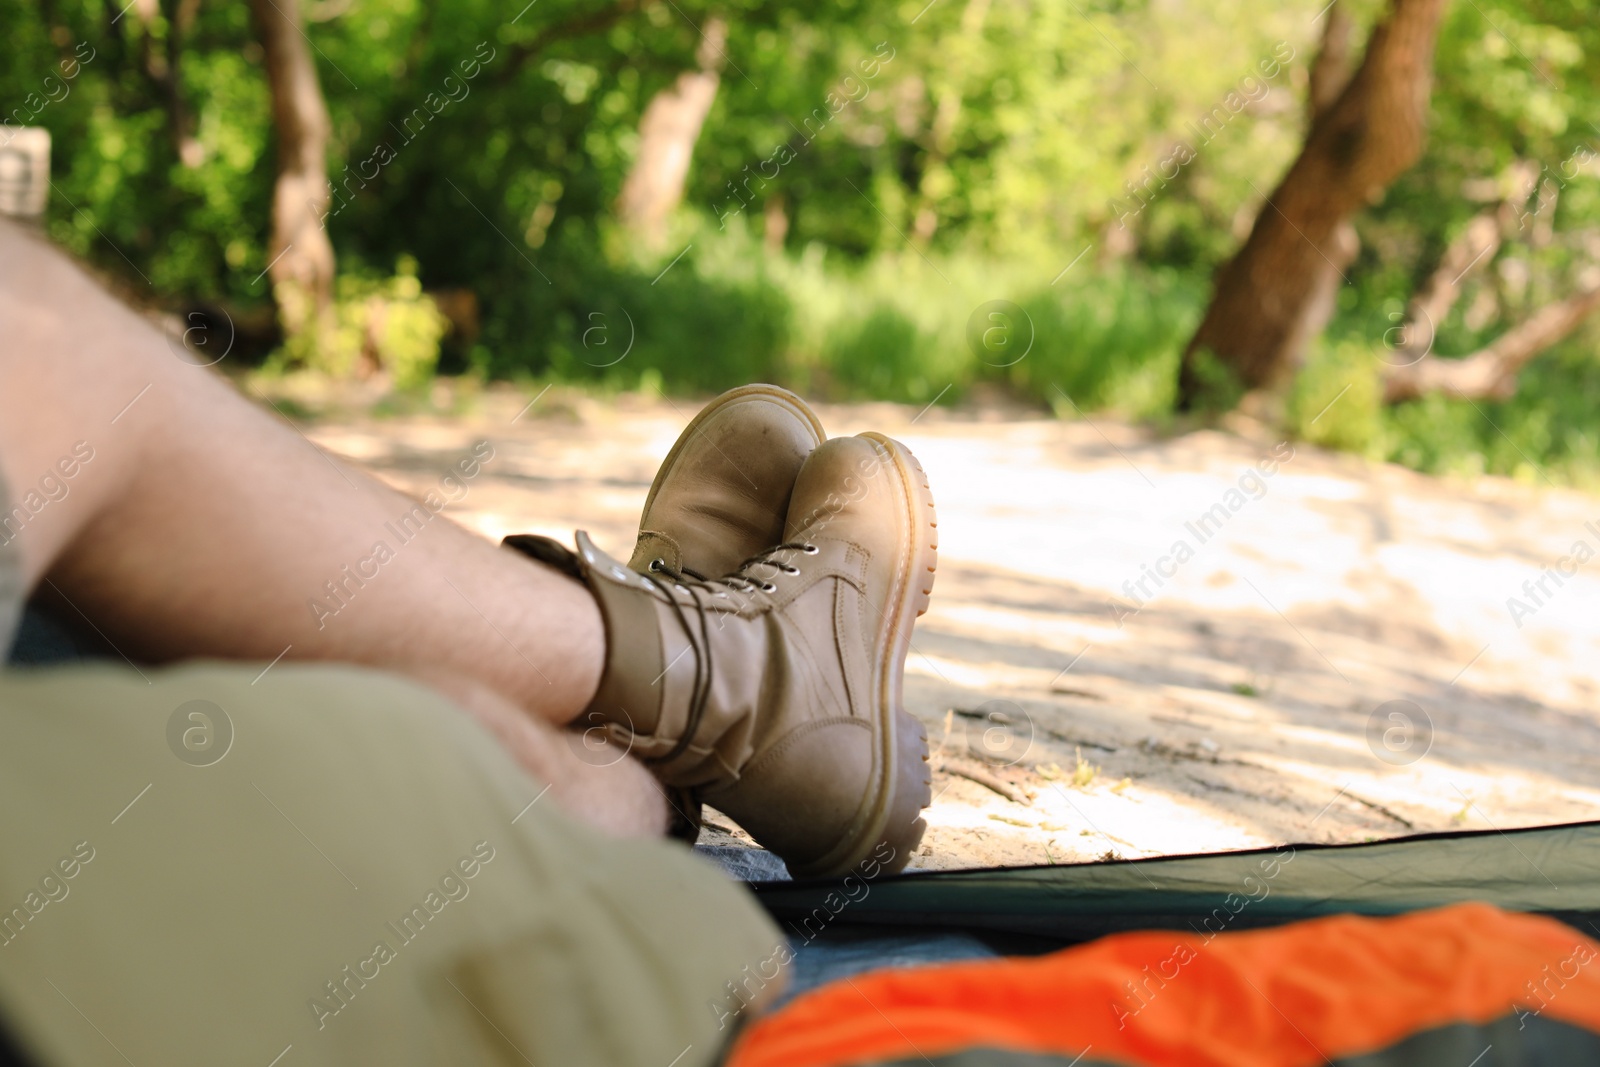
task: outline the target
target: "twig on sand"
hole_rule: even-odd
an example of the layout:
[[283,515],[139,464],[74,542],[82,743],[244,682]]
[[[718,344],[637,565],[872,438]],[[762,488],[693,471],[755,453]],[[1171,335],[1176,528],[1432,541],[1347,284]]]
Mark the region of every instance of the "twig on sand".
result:
[[1415,829],[1415,825],[1412,821],[1397,813],[1382,804],[1357,795],[1347,790],[1344,795],[1350,799],[1400,824],[1408,829]]
[[1025,792],[1013,784],[1003,781],[974,762],[954,757],[942,757],[936,765],[934,769],[972,781],[1015,803],[1023,805],[1031,805],[1031,801]]

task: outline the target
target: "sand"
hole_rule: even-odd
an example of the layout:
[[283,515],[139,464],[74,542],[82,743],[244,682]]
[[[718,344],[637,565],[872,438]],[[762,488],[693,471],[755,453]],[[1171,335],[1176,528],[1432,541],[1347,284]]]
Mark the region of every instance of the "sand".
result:
[[[1451,482],[1279,440],[1255,424],[1166,436],[1109,417],[1063,422],[1021,409],[925,410],[886,404],[819,408],[832,435],[878,429],[906,441],[928,470],[940,513],[940,562],[931,610],[918,624],[906,668],[906,708],[926,724],[933,742],[934,798],[916,868],[1049,863],[1214,851],[1302,841],[1355,842],[1419,832],[1511,827],[1600,817],[1600,559],[1579,564],[1580,542],[1600,552],[1600,498],[1493,478]],[[317,414],[300,421],[310,438],[405,490],[422,493],[478,440],[491,441],[496,454],[448,516],[487,535],[588,529],[602,547],[626,557],[653,471],[698,404],[626,395],[607,401],[555,389],[537,398],[506,388],[459,398],[443,386],[421,411],[378,418],[362,403],[300,396]],[[707,842],[741,840],[726,818],[711,812]]]

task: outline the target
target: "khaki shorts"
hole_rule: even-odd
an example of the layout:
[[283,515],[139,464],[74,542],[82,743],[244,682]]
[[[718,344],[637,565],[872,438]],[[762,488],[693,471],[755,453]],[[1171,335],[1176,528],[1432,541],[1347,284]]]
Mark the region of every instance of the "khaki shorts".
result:
[[390,675],[354,668],[278,664],[270,668],[198,664],[140,673],[122,666],[0,672],[0,1009],[6,1028],[43,1063],[171,1065],[536,1064],[540,1067],[686,1067],[717,1062],[737,1022],[744,974],[772,956],[781,936],[743,889],[675,843],[613,840],[573,823],[470,717],[428,690]]

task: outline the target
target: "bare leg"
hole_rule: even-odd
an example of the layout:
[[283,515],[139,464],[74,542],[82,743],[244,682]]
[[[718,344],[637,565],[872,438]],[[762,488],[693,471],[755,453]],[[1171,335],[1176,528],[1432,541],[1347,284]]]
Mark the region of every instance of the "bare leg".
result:
[[[605,638],[597,608],[585,588],[562,575],[491,544],[437,515],[403,544],[390,529],[415,503],[321,453],[277,417],[240,398],[218,375],[180,360],[155,328],[105,293],[64,256],[38,239],[0,222],[0,468],[23,512],[0,516],[0,537],[16,539],[26,582],[47,581],[127,653],[154,659],[200,656],[339,660],[405,671],[428,678],[468,677],[548,724],[569,724],[587,704],[598,686]],[[664,819],[661,798],[641,769],[636,775],[610,770],[607,781],[650,790],[652,799],[628,798],[621,807],[650,809],[657,830]],[[332,618],[311,608],[330,582],[347,582],[348,604]],[[547,732],[534,731],[521,744],[566,746]],[[357,588],[346,570],[374,570]],[[584,777],[586,763],[574,760],[572,783]],[[370,562],[380,542],[387,549],[381,565]]]

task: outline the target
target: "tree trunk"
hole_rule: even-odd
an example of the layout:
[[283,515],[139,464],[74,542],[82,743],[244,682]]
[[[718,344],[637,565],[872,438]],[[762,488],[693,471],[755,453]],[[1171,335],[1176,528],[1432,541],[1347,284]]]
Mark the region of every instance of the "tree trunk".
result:
[[292,339],[309,335],[330,314],[335,263],[333,249],[323,224],[331,198],[326,172],[326,145],[330,132],[330,122],[308,41],[303,32],[298,0],[250,0],[264,51],[272,105],[277,148],[277,170],[272,209],[272,229],[268,247],[269,271],[285,332]]
[[[1306,347],[1323,332],[1336,310],[1339,289],[1344,283],[1344,272],[1355,259],[1360,249],[1359,238],[1352,223],[1346,218],[1335,225],[1323,247],[1325,258],[1311,263],[1315,275],[1304,313],[1299,316],[1285,344],[1288,368],[1295,371],[1302,364]],[[1325,11],[1322,39],[1318,54],[1309,71],[1307,121],[1309,130],[1326,117],[1348,86],[1355,69],[1353,52],[1354,24],[1343,0],[1335,0]]]
[[506,59],[489,78],[488,86],[502,86],[509,84],[527,64],[543,55],[546,49],[554,43],[600,33],[650,5],[655,0],[617,0],[608,6],[573,18],[566,22],[547,26],[531,39],[508,48]]
[[[139,51],[140,66],[146,78],[165,100],[168,131],[176,154],[185,167],[196,167],[205,161],[203,147],[195,137],[193,116],[182,90],[181,67],[184,43],[198,14],[200,0],[135,0],[121,15],[131,14],[131,20],[140,23]],[[166,20],[164,51],[155,49],[152,27],[158,15]]]
[[625,227],[647,247],[658,248],[665,240],[668,217],[681,201],[695,144],[718,91],[727,25],[719,16],[707,20],[696,56],[698,71],[686,71],[650,101],[641,119],[638,155],[618,198],[618,214]]
[[1343,0],[1333,0],[1325,12],[1322,37],[1318,54],[1309,71],[1307,120],[1308,128],[1328,113],[1347,87],[1354,69],[1354,58],[1352,51],[1354,23]]
[[201,165],[205,158],[204,147],[195,135],[195,123],[193,114],[183,93],[181,74],[183,47],[199,12],[200,0],[177,0],[169,5],[167,35],[167,80],[166,87],[169,129],[176,153],[184,166],[194,168]]
[[1311,333],[1309,316],[1317,311],[1318,282],[1330,267],[1339,274],[1337,233],[1359,209],[1376,200],[1393,180],[1416,161],[1423,148],[1434,45],[1445,0],[1393,0],[1388,18],[1373,31],[1361,66],[1333,104],[1311,126],[1302,152],[1262,209],[1244,246],[1219,274],[1209,309],[1184,352],[1179,379],[1179,407],[1190,408],[1202,399],[1206,386],[1200,354],[1208,351],[1248,389],[1271,387],[1283,382]]

